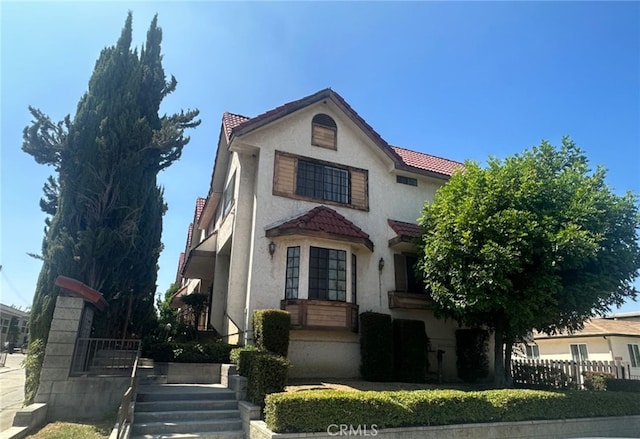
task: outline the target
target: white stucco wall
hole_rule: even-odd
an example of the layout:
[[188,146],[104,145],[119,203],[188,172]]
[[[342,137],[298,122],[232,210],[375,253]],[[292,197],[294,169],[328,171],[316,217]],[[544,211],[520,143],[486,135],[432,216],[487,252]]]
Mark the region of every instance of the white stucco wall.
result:
[[[417,187],[397,183],[392,161],[348,118],[330,101],[317,103],[236,139],[231,146],[231,151],[254,152],[255,167],[248,171],[251,177],[247,179],[246,158],[240,160],[237,152],[232,153],[227,178],[236,173],[236,203],[231,212],[236,215],[232,235],[226,230],[219,236],[219,246],[231,242],[229,284],[227,304],[236,322],[241,301],[247,311],[241,324],[243,330],[250,331],[252,310],[266,308],[279,308],[284,295],[287,247],[301,245],[299,299],[307,298],[308,246],[317,246],[347,251],[347,301],[351,301],[351,254],[357,255],[357,300],[359,312],[372,311],[391,314],[397,317],[424,320],[434,348],[446,350],[444,371],[448,378],[455,376],[455,322],[436,321],[428,311],[401,312],[389,310],[387,292],[395,289],[394,252],[387,243],[395,234],[386,221],[391,219],[415,223],[425,201],[433,198],[436,190],[444,181],[413,175],[418,181]],[[265,232],[268,227],[306,212],[323,203],[272,195],[275,151],[280,151],[333,163],[368,170],[369,211],[363,211],[341,206],[328,205],[368,234],[374,245],[373,252],[363,246],[345,242],[305,237],[287,237],[267,238]],[[356,334],[293,330],[290,352],[293,376],[356,376],[359,363],[359,342]],[[316,113],[329,114],[337,124],[337,151],[311,145],[311,120]],[[251,218],[251,229],[239,225],[238,217]],[[268,253],[268,243],[273,240],[277,246],[272,258]],[[385,259],[385,268],[380,272],[377,265],[380,258]],[[252,333],[246,332],[245,342],[252,342]],[[436,363],[434,355],[432,371]]]

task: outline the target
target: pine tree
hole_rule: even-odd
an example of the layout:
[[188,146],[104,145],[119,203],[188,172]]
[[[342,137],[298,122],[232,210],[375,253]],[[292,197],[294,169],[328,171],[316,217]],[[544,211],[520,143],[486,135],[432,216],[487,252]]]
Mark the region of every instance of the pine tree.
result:
[[47,340],[56,298],[61,291],[53,285],[58,274],[74,278],[103,293],[109,305],[105,312],[97,314],[94,320],[94,336],[110,337],[141,336],[155,315],[153,308],[158,259],[161,249],[162,216],[166,209],[162,190],[157,183],[157,174],[180,157],[183,147],[190,141],[183,132],[200,124],[197,110],[162,116],[158,114],[163,98],[176,89],[177,82],[173,75],[168,82],[163,71],[161,50],[162,32],[157,25],[157,16],[152,20],[144,48],[131,50],[133,16],[129,13],[120,37],[115,46],[104,48],[97,61],[86,92],[79,101],[75,115],[55,124],[39,109],[29,108],[34,120],[24,131],[23,151],[33,156],[38,163],[52,166],[57,174],[45,183],[41,208],[52,217],[47,219],[42,251],[43,262],[31,310],[30,340]]

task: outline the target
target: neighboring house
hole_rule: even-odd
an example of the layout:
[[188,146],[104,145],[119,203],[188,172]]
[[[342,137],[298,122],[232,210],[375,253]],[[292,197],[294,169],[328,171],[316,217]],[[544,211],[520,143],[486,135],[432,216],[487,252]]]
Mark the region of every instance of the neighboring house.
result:
[[28,342],[28,325],[29,313],[13,306],[2,304],[0,304],[0,321],[1,325],[0,346],[4,347],[5,342],[10,341],[19,347],[24,343]]
[[619,361],[629,364],[631,376],[640,379],[640,321],[631,321],[615,320],[608,318],[586,320],[583,329],[572,333],[565,332],[553,335],[549,335],[538,333],[534,334],[534,343],[528,344],[526,349],[528,358],[535,359],[590,361]]
[[455,378],[455,321],[435,320],[429,308],[429,297],[414,270],[417,250],[413,240],[420,232],[417,222],[423,206],[462,164],[449,160],[389,145],[334,91],[327,89],[251,118],[229,113],[223,115],[209,192],[201,211],[197,210],[189,243],[180,270],[183,287],[209,291],[211,296],[209,323],[231,343],[252,344],[252,312],[257,309],[285,309],[291,313],[292,325],[289,358],[293,365],[290,377],[355,377],[359,375],[360,351],[358,332],[359,314],[366,311],[389,313],[395,318],[424,320],[431,343],[432,371],[436,366],[436,350],[444,350],[444,376]]

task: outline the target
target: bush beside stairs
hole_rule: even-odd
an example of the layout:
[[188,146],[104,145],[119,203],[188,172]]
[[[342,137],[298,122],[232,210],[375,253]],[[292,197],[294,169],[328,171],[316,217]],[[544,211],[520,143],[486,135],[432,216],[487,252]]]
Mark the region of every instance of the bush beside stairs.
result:
[[241,419],[235,392],[219,384],[164,384],[151,377],[142,377],[138,389],[130,439],[153,439],[194,438],[217,439],[244,439]]

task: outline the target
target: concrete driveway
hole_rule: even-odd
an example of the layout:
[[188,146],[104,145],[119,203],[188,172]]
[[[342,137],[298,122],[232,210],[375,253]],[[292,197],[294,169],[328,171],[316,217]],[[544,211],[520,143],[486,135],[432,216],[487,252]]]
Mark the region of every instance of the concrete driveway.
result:
[[25,372],[22,363],[26,355],[19,353],[8,354],[4,367],[0,367],[0,431],[3,431],[11,427],[15,413],[23,406],[24,396]]

